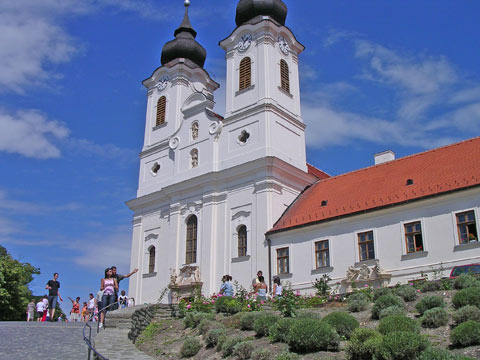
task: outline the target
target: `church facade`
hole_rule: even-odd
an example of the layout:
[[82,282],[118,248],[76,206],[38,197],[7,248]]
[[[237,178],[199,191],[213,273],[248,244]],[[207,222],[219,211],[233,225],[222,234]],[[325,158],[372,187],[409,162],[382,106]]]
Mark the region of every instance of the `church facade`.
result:
[[[173,290],[179,288],[184,280],[201,285],[205,295],[218,292],[223,274],[229,274],[243,286],[248,287],[258,270],[262,270],[267,280],[277,275],[291,282],[294,289],[311,290],[311,281],[324,272],[340,282],[347,277],[376,276],[386,282],[408,280],[442,259],[448,266],[459,263],[468,263],[480,257],[477,234],[480,170],[468,168],[469,183],[441,197],[442,190],[420,200],[414,197],[405,203],[393,201],[389,207],[364,206],[353,211],[360,201],[375,203],[380,199],[378,184],[371,184],[367,201],[362,196],[345,203],[344,195],[358,188],[356,173],[350,173],[350,182],[331,188],[342,176],[332,177],[306,163],[305,126],[301,117],[298,62],[304,48],[285,24],[288,9],[281,0],[267,1],[240,0],[237,6],[236,29],[220,43],[226,54],[226,111],[223,117],[213,111],[215,91],[219,86],[203,67],[207,51],[195,40],[196,34],[189,20],[187,0],[184,20],[174,34],[175,38],[164,46],[160,65],[143,84],[148,89],[144,144],[140,157],[140,170],[137,197],[126,204],[134,211],[131,266],[140,268],[140,276],[130,281],[129,295],[135,297],[137,303],[156,302],[163,288],[170,287],[169,302],[173,299]],[[438,235],[447,236],[444,228],[436,229],[436,222],[444,224],[445,218],[429,221],[440,213],[450,214],[455,244],[452,249],[438,245]],[[410,255],[412,240],[394,256],[388,244],[396,235],[426,239],[420,246],[413,241],[417,254]],[[465,213],[468,243],[462,244],[462,233],[455,238],[457,213]],[[421,192],[423,187],[435,184],[420,183],[418,177],[408,190]],[[466,150],[480,152],[479,139],[473,139]],[[375,166],[370,169],[383,169],[390,164],[406,163],[400,159]],[[401,232],[402,226],[412,223],[412,233]],[[346,207],[352,210],[343,217],[337,212]],[[458,172],[439,165],[439,171]],[[410,269],[396,273],[391,269],[403,267]],[[422,230],[414,232],[419,221]],[[461,178],[449,179],[456,184]],[[389,170],[379,176],[389,176]],[[428,227],[428,236],[422,236]]]

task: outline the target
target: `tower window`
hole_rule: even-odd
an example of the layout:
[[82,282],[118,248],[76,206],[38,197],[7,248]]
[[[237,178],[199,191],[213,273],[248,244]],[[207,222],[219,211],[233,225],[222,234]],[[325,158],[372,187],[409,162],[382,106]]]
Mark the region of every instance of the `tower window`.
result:
[[242,257],[247,256],[247,229],[245,225],[243,225],[238,228],[238,257]]
[[289,71],[289,69],[288,65],[285,60],[282,59],[280,62],[281,80],[281,88],[287,92],[290,93]]
[[158,162],[155,162],[151,169],[153,175],[157,175],[161,167],[159,163],[158,165]]
[[186,244],[186,264],[191,264],[197,262],[197,217],[193,214],[187,221]]
[[195,122],[192,124],[191,131],[192,140],[194,140],[198,139],[199,131],[199,126],[198,122]]
[[190,153],[191,157],[191,167],[194,168],[198,167],[199,161],[198,151],[197,149],[193,149]]
[[249,131],[243,130],[239,136],[238,139],[241,144],[245,144],[248,140],[250,137]]
[[155,261],[156,253],[155,248],[153,245],[149,250],[149,273],[153,273],[155,270]]
[[240,64],[239,77],[239,90],[242,90],[247,88],[251,86],[251,59],[248,57],[246,57],[241,60]]
[[161,125],[165,123],[166,113],[166,98],[167,97],[164,96],[160,97],[157,103],[156,125],[157,126]]

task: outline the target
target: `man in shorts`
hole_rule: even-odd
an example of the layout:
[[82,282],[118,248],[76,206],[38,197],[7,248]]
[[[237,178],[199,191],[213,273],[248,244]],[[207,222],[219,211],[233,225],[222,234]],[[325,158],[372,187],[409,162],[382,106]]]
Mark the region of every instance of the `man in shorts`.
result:
[[55,309],[57,302],[57,298],[59,298],[61,302],[63,300],[59,292],[60,284],[57,280],[59,276],[58,272],[53,274],[53,280],[49,280],[46,285],[46,289],[50,290],[49,291],[48,298],[50,313],[50,321],[53,321],[54,317]]

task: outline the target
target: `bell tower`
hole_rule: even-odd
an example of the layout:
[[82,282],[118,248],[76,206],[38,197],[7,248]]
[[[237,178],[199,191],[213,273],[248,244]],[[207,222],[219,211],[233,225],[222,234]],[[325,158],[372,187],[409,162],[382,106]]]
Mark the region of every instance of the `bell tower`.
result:
[[301,114],[299,76],[299,55],[305,48],[295,37],[292,31],[285,25],[287,14],[287,7],[282,0],[239,0],[236,11],[236,29],[219,44],[226,51],[226,110],[224,123],[226,128],[231,121],[248,123],[258,119],[258,130],[263,133],[257,134],[265,145],[263,156],[275,156],[306,172],[306,163],[304,125]]

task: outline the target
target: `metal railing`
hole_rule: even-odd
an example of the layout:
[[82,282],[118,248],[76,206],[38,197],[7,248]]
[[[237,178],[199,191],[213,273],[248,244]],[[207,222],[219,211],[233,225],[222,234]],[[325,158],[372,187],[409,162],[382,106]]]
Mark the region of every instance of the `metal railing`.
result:
[[[91,353],[93,352],[97,359],[102,360],[110,360],[99,353],[95,348],[92,343],[91,335],[92,333],[92,327],[89,322],[90,322],[92,317],[85,323],[83,330],[83,338],[88,348],[88,360],[91,360]],[[120,305],[120,300],[114,303],[104,307],[97,311],[99,317],[96,323],[97,329],[97,335],[99,331],[100,320],[100,316],[101,312],[105,311],[106,309],[116,305],[116,304]],[[133,297],[127,299],[127,304],[129,300],[133,300],[134,307],[135,303],[135,299]],[[87,326],[89,330],[88,338],[86,332]],[[106,312],[104,318],[104,322],[106,317],[108,312]]]

